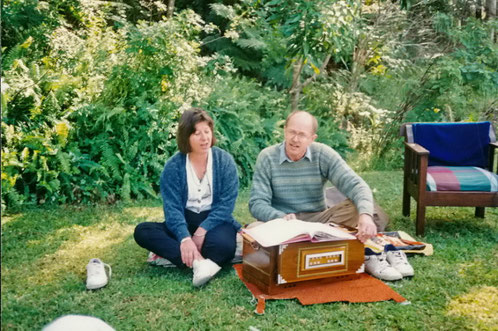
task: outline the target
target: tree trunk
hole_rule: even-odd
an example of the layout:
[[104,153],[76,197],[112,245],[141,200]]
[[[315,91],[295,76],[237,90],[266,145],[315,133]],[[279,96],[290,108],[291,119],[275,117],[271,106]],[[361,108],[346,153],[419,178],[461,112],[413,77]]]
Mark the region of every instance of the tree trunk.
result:
[[483,5],[482,0],[477,0],[476,3],[476,8],[475,17],[478,19],[482,19],[483,17],[482,13]]
[[471,17],[475,17],[476,9],[476,4],[475,0],[470,0],[469,3],[469,8],[468,6],[469,12],[469,16]]
[[313,81],[320,75],[326,72],[326,68],[332,56],[332,53],[328,53],[325,57],[320,68],[310,77],[303,82],[301,82],[301,76],[305,63],[305,62],[302,58],[294,63],[293,68],[293,78],[292,85],[289,91],[290,95],[291,103],[291,110],[293,111],[298,110],[299,104],[300,94],[303,88],[309,84]]
[[175,4],[175,0],[168,0],[167,15],[168,18],[171,18],[173,16]]
[[300,90],[296,90],[296,91],[291,92],[291,112],[298,110],[299,104],[300,94]]
[[304,61],[301,57],[300,59],[295,61],[293,65],[293,74],[292,85],[289,92],[290,93],[291,105],[291,111],[293,111],[298,110],[300,94],[302,87],[302,83],[301,85],[300,79],[304,64]]
[[[492,20],[496,19],[496,8],[497,0],[487,0],[486,3],[486,20]],[[495,30],[493,29],[491,29],[490,36],[491,41],[495,42]]]

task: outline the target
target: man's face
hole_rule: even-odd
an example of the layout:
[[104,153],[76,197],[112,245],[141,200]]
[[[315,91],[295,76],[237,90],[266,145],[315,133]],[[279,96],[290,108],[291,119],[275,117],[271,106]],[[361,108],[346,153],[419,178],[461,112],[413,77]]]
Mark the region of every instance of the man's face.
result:
[[309,145],[316,139],[317,135],[313,131],[312,117],[306,113],[299,113],[291,117],[284,129],[285,141],[285,150],[287,155],[291,160],[296,161],[300,160],[304,156]]

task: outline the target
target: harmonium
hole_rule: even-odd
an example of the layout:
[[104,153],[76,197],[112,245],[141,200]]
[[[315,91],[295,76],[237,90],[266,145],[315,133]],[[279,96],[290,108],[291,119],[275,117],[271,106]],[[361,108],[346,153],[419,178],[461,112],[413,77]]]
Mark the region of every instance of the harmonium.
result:
[[266,294],[276,294],[284,291],[288,288],[301,286],[313,283],[317,284],[359,278],[364,271],[364,245],[357,239],[315,242],[307,241],[284,244],[268,247],[263,247],[249,235],[244,232],[243,237],[243,260],[242,275],[245,280],[255,285]]

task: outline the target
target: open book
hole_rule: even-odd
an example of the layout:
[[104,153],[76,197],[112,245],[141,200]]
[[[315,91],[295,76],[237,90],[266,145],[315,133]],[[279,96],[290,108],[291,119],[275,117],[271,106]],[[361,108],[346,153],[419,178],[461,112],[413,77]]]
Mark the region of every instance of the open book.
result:
[[264,247],[268,247],[283,244],[305,241],[317,242],[322,241],[354,240],[356,237],[342,229],[329,225],[321,223],[306,222],[299,220],[287,220],[279,218],[267,222],[261,225],[248,229],[243,229],[243,232],[247,234]]

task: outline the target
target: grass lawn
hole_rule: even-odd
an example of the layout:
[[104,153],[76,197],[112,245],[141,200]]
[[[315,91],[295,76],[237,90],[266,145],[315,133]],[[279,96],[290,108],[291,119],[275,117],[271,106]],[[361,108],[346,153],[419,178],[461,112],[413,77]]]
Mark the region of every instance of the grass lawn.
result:
[[[225,267],[208,285],[200,289],[192,288],[190,271],[148,266],[145,262],[147,252],[135,244],[132,235],[135,226],[142,221],[162,221],[162,210],[160,201],[147,201],[123,205],[88,207],[69,206],[52,209],[35,209],[2,218],[2,330],[40,330],[42,326],[57,317],[66,314],[86,314],[98,317],[106,321],[118,330],[248,330],[252,327],[262,330],[369,330],[498,329],[498,209],[488,208],[485,220],[474,218],[473,208],[451,208],[429,207],[427,213],[428,223],[423,241],[434,244],[434,255],[429,257],[411,256],[410,260],[415,270],[415,278],[387,283],[412,303],[405,306],[392,301],[362,304],[334,303],[302,306],[295,300],[267,301],[265,316],[254,315],[255,304],[251,300],[251,295],[230,266]],[[400,171],[387,172],[370,172],[361,174],[371,186],[378,202],[392,218],[388,230],[403,230],[414,236],[414,212],[410,218],[401,217],[402,175]],[[85,291],[86,263],[95,256],[112,266],[113,276],[107,287],[96,291]],[[251,218],[247,209],[248,191],[242,191],[237,203],[236,216],[241,223],[250,223]]]

